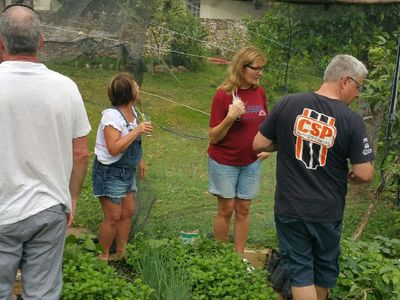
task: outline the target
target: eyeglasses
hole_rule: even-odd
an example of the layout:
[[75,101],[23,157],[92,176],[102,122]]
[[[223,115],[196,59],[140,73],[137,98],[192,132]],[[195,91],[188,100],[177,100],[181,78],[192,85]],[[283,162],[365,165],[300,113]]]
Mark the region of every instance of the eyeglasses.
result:
[[364,87],[363,84],[361,84],[356,80],[353,78],[349,76],[349,77],[356,85],[358,92],[362,93],[360,92],[362,92]]
[[34,12],[37,14],[37,12],[30,6],[26,4],[20,3],[13,3],[15,4],[11,4],[7,6],[3,9],[2,13],[6,12],[8,10],[13,7],[25,7]]
[[264,70],[264,66],[260,67],[254,67],[249,64],[245,66],[257,72],[263,71]]

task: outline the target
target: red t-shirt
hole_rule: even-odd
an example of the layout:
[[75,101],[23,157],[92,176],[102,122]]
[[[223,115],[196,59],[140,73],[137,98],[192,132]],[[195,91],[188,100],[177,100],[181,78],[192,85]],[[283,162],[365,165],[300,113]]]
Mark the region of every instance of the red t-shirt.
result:
[[[241,166],[253,163],[258,158],[252,147],[253,140],[259,129],[259,127],[268,114],[266,94],[260,85],[256,90],[251,88],[244,90],[240,89],[236,92],[245,105],[246,111],[239,119],[234,122],[228,131],[227,135],[220,141],[216,144],[209,144],[208,153],[211,158],[221,164]],[[226,93],[223,89],[218,89],[214,97],[211,109],[211,114],[209,122],[209,127],[214,127],[221,123],[228,113],[229,105],[232,104],[232,95]]]

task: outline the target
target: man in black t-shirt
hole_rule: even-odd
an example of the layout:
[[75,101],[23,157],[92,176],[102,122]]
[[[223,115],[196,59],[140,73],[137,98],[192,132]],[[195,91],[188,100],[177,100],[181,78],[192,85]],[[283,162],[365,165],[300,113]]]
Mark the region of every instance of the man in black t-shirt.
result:
[[[341,230],[347,183],[360,183],[372,180],[374,153],[367,137],[362,118],[347,107],[352,101],[358,97],[368,72],[360,61],[349,55],[336,55],[325,70],[323,84],[316,92],[290,95],[285,97],[277,103],[261,126],[260,130],[254,140],[253,147],[257,152],[278,150],[276,175],[277,179],[275,198],[275,221],[282,261],[287,271],[292,288],[293,299],[321,300],[326,298],[329,289],[335,286],[339,272],[338,261]],[[351,165],[351,172],[348,167],[348,159]]]

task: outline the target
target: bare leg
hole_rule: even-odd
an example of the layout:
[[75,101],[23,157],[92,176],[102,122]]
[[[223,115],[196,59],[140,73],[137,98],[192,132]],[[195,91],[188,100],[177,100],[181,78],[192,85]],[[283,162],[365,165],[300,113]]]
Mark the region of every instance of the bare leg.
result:
[[249,212],[251,203],[252,202],[248,200],[236,199],[234,208],[235,212],[234,233],[234,243],[236,252],[243,254],[244,252],[247,240],[250,220],[249,217]]
[[314,285],[310,285],[312,286],[298,287],[293,287],[292,285],[292,295],[294,300],[317,300],[317,294],[316,289]]
[[217,197],[218,199],[218,210],[217,215],[215,219],[214,226],[214,235],[216,240],[220,240],[226,242],[228,241],[229,233],[229,226],[235,203],[236,202],[232,199],[226,199],[221,197]]
[[129,192],[126,196],[122,201],[121,216],[117,226],[116,237],[116,252],[117,256],[124,256],[126,251],[125,247],[128,241],[129,235],[131,229],[132,223],[132,217],[134,213],[135,209],[135,201],[133,192]]
[[102,206],[104,217],[103,221],[100,225],[99,230],[99,242],[103,249],[103,251],[99,258],[105,260],[109,260],[109,250],[111,246],[116,233],[117,225],[121,217],[121,206],[113,203],[105,197],[99,197]]
[[328,296],[329,290],[328,288],[321,287],[316,285],[315,287],[317,294],[317,299],[320,300],[326,300],[327,296]]

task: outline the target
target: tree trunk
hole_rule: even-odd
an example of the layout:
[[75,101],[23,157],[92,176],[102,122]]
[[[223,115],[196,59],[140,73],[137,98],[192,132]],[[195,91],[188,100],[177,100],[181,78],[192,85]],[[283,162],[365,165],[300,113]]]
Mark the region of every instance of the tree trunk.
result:
[[355,232],[354,231],[353,240],[357,241],[358,240],[359,240],[365,228],[368,223],[369,219],[375,210],[376,207],[378,203],[379,195],[380,194],[374,193],[373,193],[371,197],[370,205],[369,205],[362,218]]

